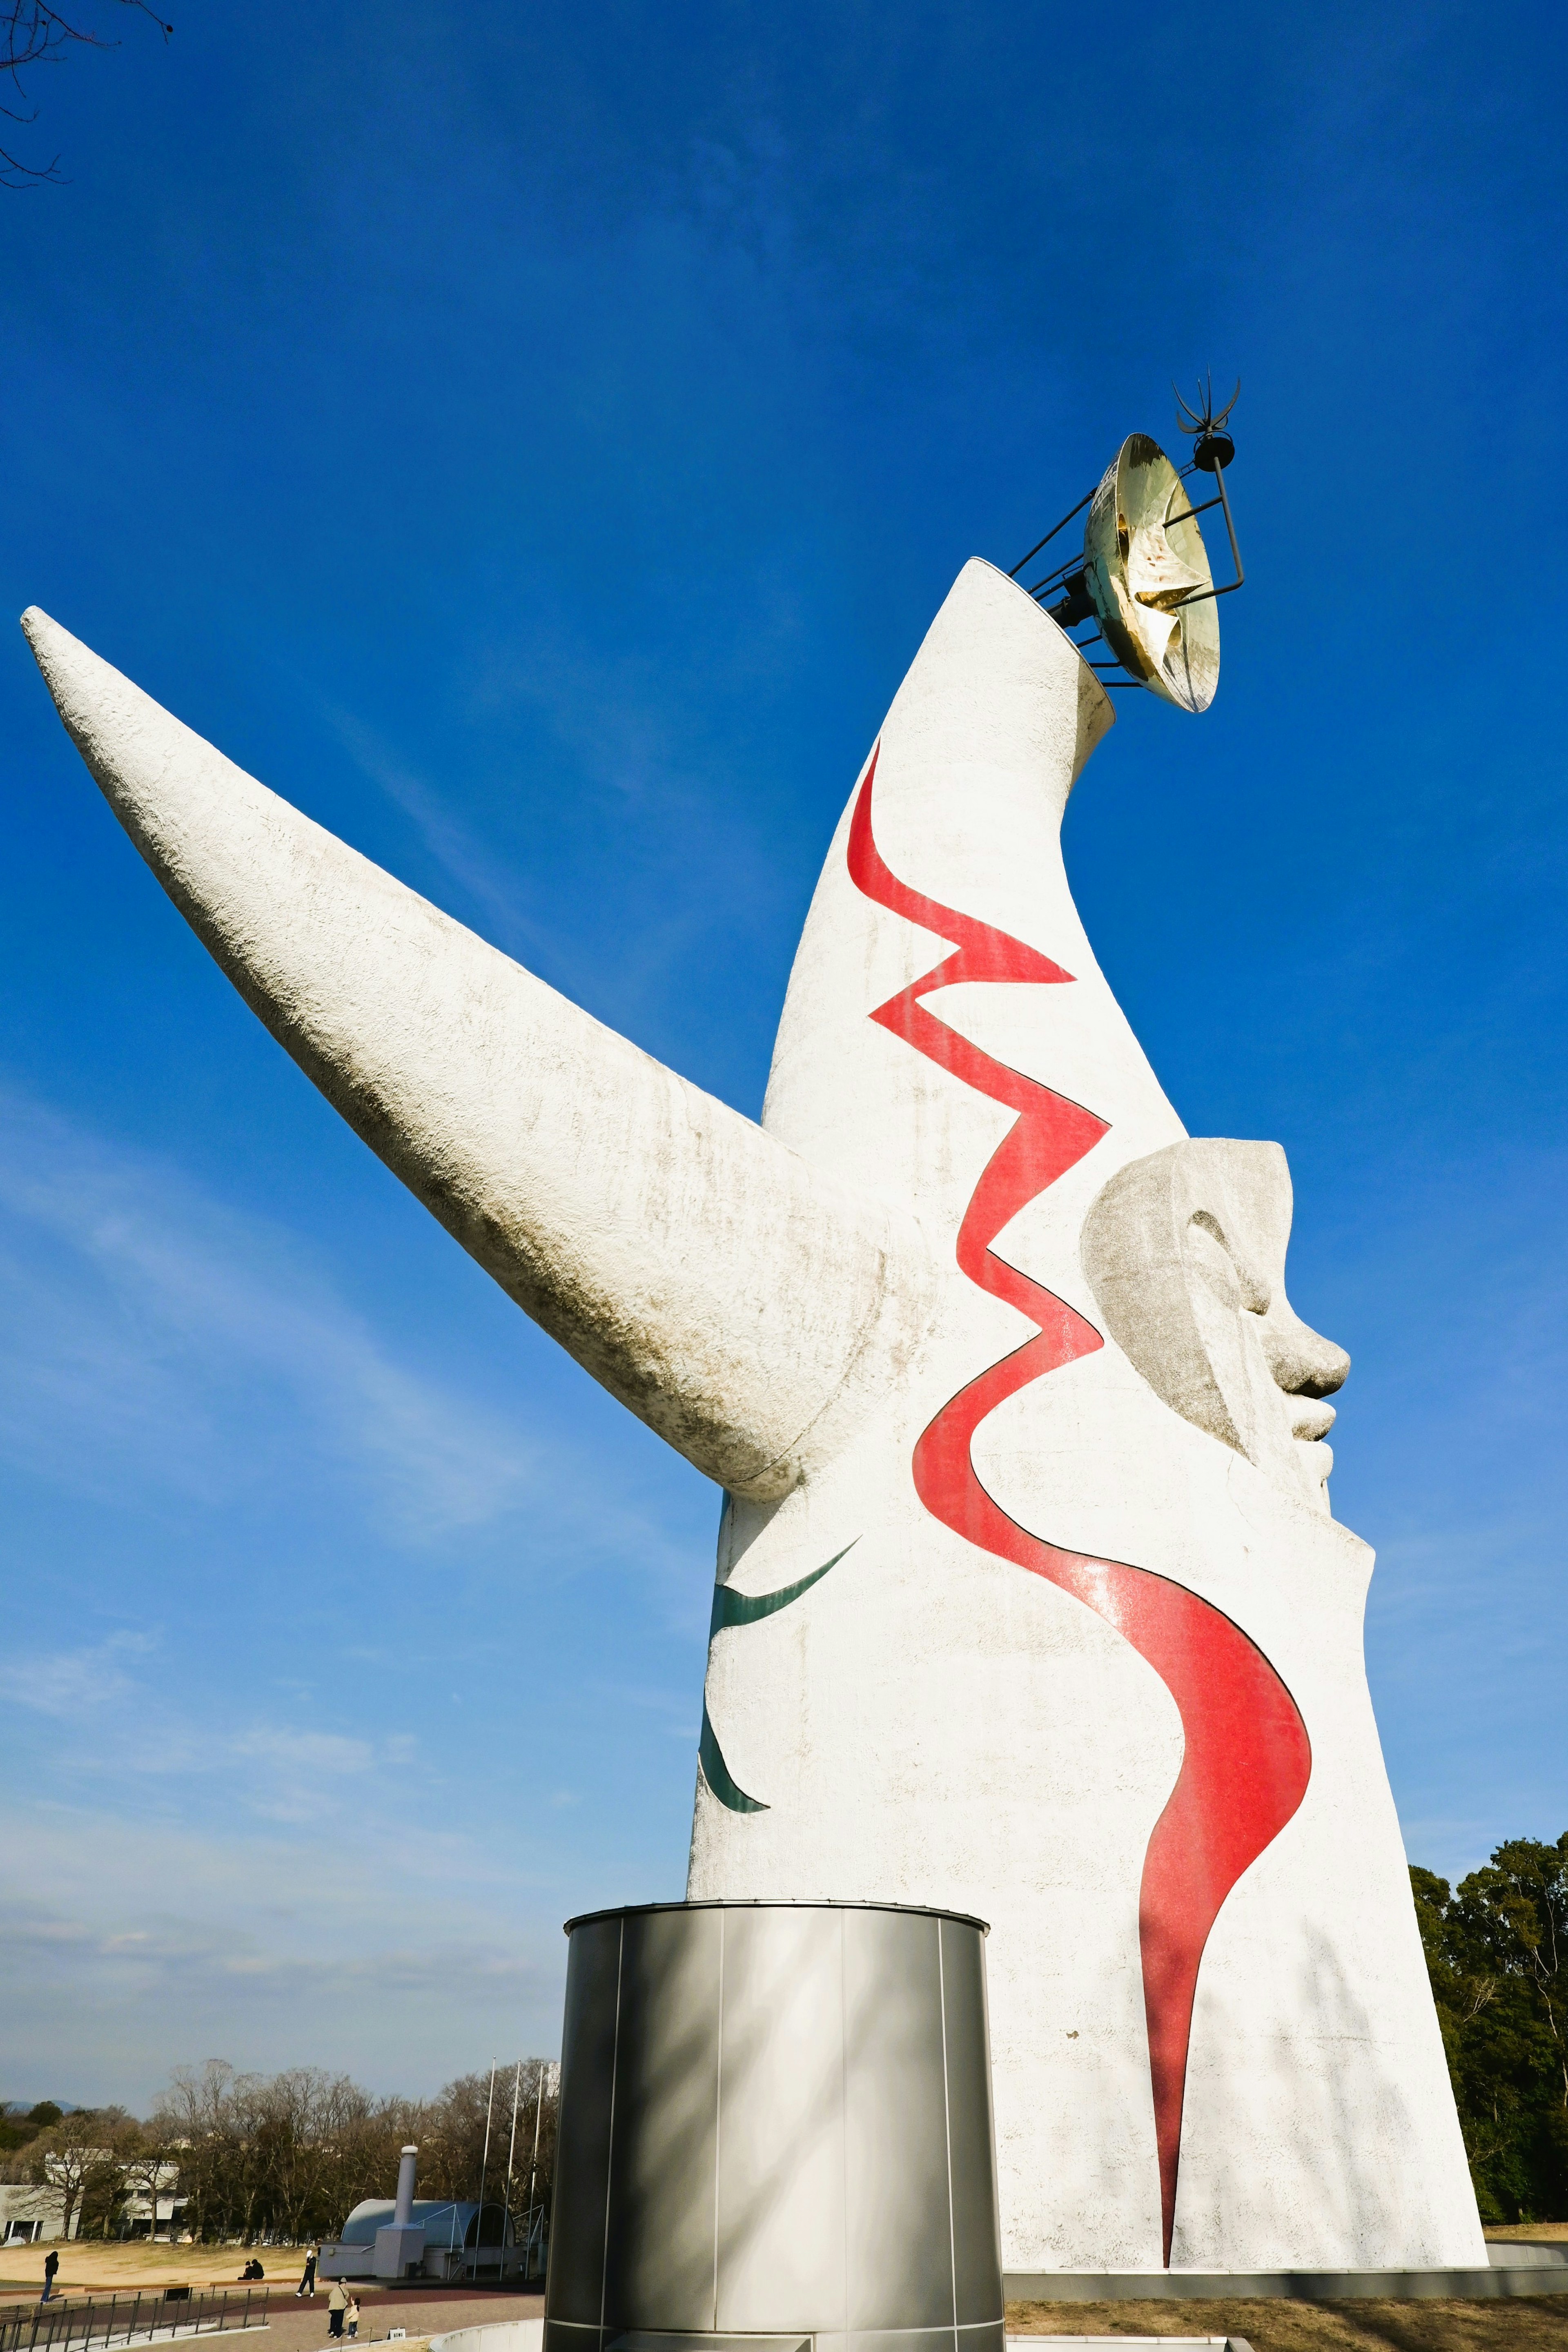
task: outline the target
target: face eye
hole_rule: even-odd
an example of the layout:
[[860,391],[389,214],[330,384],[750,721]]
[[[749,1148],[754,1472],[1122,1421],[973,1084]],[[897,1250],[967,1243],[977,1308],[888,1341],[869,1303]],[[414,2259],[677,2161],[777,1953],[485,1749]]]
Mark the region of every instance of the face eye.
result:
[[1205,1280],[1227,1306],[1261,1317],[1268,1313],[1272,1296],[1269,1284],[1245,1252],[1238,1253],[1216,1217],[1207,1210],[1197,1210],[1189,1218],[1187,1233],[1188,1253]]
[[1243,1304],[1241,1290],[1229,1246],[1219,1224],[1207,1212],[1197,1212],[1189,1221],[1186,1237],[1186,1255],[1189,1265],[1222,1306],[1234,1312],[1239,1312]]

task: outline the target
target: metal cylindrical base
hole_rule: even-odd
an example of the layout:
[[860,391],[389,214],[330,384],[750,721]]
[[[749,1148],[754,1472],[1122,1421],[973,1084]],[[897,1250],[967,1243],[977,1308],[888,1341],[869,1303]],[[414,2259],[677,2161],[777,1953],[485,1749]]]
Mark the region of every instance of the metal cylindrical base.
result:
[[646,1906],[571,1921],[544,2352],[717,2352],[721,2337],[773,2338],[792,2348],[813,2337],[822,2352],[1003,2352],[1003,2302],[982,1923],[954,1915],[892,1906],[759,1903]]

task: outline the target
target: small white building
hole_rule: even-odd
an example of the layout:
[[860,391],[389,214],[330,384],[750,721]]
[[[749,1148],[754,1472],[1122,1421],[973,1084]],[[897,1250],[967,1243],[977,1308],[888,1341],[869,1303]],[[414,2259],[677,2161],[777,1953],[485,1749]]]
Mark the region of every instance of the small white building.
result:
[[[0,2184],[0,2244],[14,2245],[59,2239],[64,2233],[65,2198],[62,2189],[50,2185],[19,2184]],[[69,2236],[76,2237],[80,2209],[72,2214]]]
[[[0,2183],[0,2244],[22,2244],[78,2237],[82,2209],[79,2196],[73,2206],[68,2231],[65,2228],[66,2192],[58,2178],[42,2184]],[[147,2189],[141,2186],[126,2189],[113,2228],[116,2237],[175,2236],[186,2200],[176,2193],[179,2166],[172,2162],[161,2166],[156,2179],[156,2220]],[[101,2151],[106,2167],[114,2163],[110,2150]]]
[[124,2236],[154,2238],[162,2234],[172,2240],[177,2233],[187,2200],[175,2194],[178,2179],[178,2165],[171,2162],[161,2167],[156,2178],[156,2208],[154,2220],[152,2201],[143,2188],[129,2190],[122,2205],[115,2234]]

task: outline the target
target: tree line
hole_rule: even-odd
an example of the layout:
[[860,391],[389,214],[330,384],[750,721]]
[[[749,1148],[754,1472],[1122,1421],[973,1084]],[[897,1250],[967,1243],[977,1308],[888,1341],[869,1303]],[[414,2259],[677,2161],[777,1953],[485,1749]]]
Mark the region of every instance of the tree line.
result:
[[179,2227],[199,2241],[297,2243],[336,2234],[355,2203],[393,2195],[402,2146],[419,2146],[418,2198],[474,2200],[510,2204],[520,2235],[531,2205],[548,2210],[553,2179],[559,2071],[545,2061],[527,2059],[496,2070],[492,2106],[489,2072],[458,2077],[430,2101],[374,2097],[348,2078],[309,2067],[268,2076],[238,2073],[220,2061],[176,2073],[155,2114],[141,2121],[118,2106],[61,2112],[47,2104],[0,2126],[0,2178],[46,2184],[64,2197],[66,2233],[111,2237],[128,2229],[127,2208],[132,2200],[184,2200]]
[[1568,1836],[1567,1832],[1553,1844],[1514,1839],[1498,1846],[1487,1865],[1462,1879],[1458,1887],[1422,1867],[1410,1872],[1416,1912],[1472,2176],[1483,2221],[1503,2223],[1568,2219]]

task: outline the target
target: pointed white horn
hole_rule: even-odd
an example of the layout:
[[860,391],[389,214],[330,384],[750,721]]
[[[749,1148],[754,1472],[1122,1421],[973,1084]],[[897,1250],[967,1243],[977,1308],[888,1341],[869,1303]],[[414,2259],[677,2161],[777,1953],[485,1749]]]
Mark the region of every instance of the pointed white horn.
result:
[[884,1391],[924,1329],[929,1274],[920,1230],[905,1212],[819,1177],[798,1155],[641,1052],[292,808],[229,761],[35,607],[22,625],[68,732],[143,858],[247,1003],[332,1105],[497,1282],[605,1386],[710,1478],[760,1501],[784,1494],[860,1405]]

